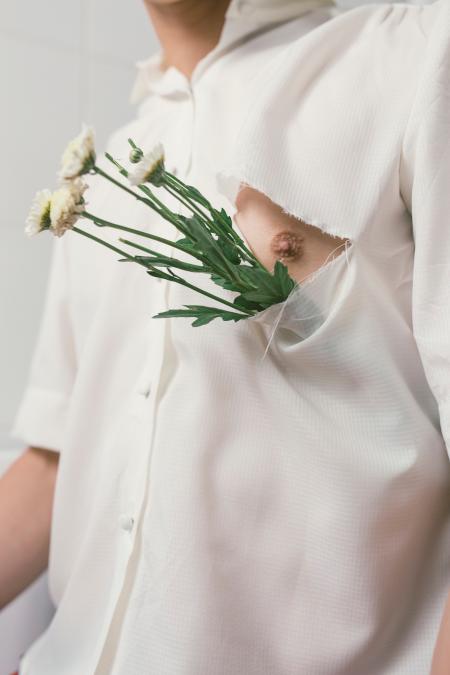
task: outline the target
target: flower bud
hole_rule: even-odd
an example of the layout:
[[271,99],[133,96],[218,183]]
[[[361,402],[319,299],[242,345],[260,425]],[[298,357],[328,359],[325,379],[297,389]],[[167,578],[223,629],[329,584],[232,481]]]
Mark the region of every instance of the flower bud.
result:
[[142,160],[143,156],[143,152],[140,148],[136,147],[134,147],[130,152],[129,159],[131,163],[136,164],[140,162]]

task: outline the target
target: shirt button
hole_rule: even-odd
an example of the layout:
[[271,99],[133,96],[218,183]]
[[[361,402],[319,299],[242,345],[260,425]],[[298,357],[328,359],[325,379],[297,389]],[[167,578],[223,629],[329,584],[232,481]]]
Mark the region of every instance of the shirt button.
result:
[[144,383],[146,384],[140,386],[138,390],[138,393],[146,398],[148,398],[151,392],[151,383]]
[[119,518],[119,524],[120,526],[124,531],[131,532],[133,528],[134,524],[134,518],[131,517],[126,514],[122,514]]

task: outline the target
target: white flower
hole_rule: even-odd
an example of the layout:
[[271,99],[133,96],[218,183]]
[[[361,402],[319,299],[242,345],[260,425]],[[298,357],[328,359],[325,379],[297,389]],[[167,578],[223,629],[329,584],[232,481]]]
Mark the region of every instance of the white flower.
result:
[[50,227],[50,211],[52,194],[50,190],[46,189],[36,193],[29,214],[27,218],[25,231],[28,236],[33,236]]
[[54,235],[60,237],[68,230],[73,228],[84,209],[85,203],[83,196],[84,191],[87,189],[87,185],[80,179],[75,180],[65,183],[51,195],[50,212],[50,228]]
[[148,182],[157,186],[161,184],[161,180],[165,171],[164,160],[165,158],[163,144],[159,144],[148,153],[144,154],[141,160],[136,165],[133,170],[129,172],[128,177],[129,180],[132,185],[139,185]]
[[96,156],[93,129],[83,124],[82,130],[78,136],[69,143],[63,154],[59,176],[62,180],[72,179],[89,172],[95,164]]

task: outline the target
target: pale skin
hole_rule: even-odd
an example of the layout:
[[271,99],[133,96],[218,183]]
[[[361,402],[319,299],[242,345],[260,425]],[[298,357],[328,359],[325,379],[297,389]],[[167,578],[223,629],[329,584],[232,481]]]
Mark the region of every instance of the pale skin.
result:
[[[320,230],[285,214],[265,196],[249,188],[243,188],[238,196],[236,204],[237,211],[235,218],[237,225],[253,251],[268,269],[272,270],[277,258],[286,264],[291,275],[299,281],[303,281],[306,276],[331,259],[344,251],[345,240],[327,235]],[[162,46],[164,56],[163,67],[174,66],[190,78],[198,61],[211,51],[219,39],[225,16],[230,0],[145,0],[145,4]]]
[[226,11],[231,0],[143,0],[162,47],[164,61],[163,66],[174,66],[187,77],[191,76],[198,62],[212,50],[219,40],[223,25]]
[[448,675],[450,671],[450,596],[449,594],[447,601],[438,636],[434,652],[431,675]]
[[48,563],[50,530],[54,489],[58,469],[59,453],[48,450],[30,447],[16,460],[0,480],[0,608],[4,607],[39,576],[46,568]]
[[[28,448],[0,480],[0,607],[4,606],[39,575],[47,566],[53,496],[58,466],[59,453],[37,448]],[[333,258],[343,253],[346,240],[323,233],[320,229],[286,214],[265,196],[246,186],[237,196],[235,221],[249,245],[264,265],[271,269],[277,259],[286,264],[291,275],[300,281]],[[163,67],[174,67],[190,78],[198,62],[212,50],[219,39],[230,0],[143,0],[162,47]],[[449,595],[436,646],[430,675],[450,675],[450,599]]]

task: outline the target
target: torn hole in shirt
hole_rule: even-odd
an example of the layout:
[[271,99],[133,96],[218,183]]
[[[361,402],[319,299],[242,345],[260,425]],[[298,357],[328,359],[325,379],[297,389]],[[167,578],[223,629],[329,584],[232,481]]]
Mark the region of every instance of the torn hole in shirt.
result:
[[282,214],[290,216],[310,225],[333,237],[341,238],[345,239],[351,236],[347,229],[338,222],[331,223],[319,217],[314,207],[309,204],[309,210],[307,204],[308,196],[305,197],[305,208],[293,211],[280,202],[277,202],[276,197],[271,196],[268,187],[261,185],[254,179],[251,181],[247,178],[246,173],[242,168],[236,167],[229,167],[216,174],[216,184],[218,192],[222,194],[231,204],[236,205],[239,198],[240,200],[247,189],[254,193],[262,195],[266,199],[276,205]]
[[349,239],[344,246],[339,246],[342,252],[332,258],[328,257],[319,268],[307,275],[303,281],[298,281],[289,295],[283,302],[277,303],[248,319],[248,321],[263,325],[267,328],[267,343],[262,358],[265,358],[276,335],[279,330],[291,332],[295,342],[302,342],[313,336],[325,323],[335,306],[335,302],[350,264],[351,253],[354,245]]
[[236,211],[234,218],[236,229],[257,258],[271,271],[277,259],[287,266],[290,276],[296,281],[296,285],[287,299],[255,315],[249,320],[269,326],[268,343],[264,353],[264,358],[279,327],[294,332],[297,340],[304,340],[315,332],[323,323],[332,308],[333,296],[338,287],[339,279],[349,262],[349,251],[352,244],[350,239],[333,235],[295,216],[289,214],[263,194],[247,186],[242,186],[236,197]]

